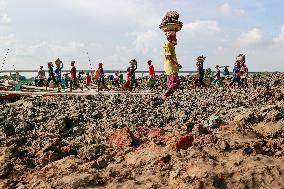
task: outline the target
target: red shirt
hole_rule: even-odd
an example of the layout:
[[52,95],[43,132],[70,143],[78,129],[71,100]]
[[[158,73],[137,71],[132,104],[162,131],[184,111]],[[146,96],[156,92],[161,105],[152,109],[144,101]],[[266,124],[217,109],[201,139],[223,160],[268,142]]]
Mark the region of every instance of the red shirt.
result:
[[91,79],[90,75],[87,75],[86,78],[86,83],[89,84],[91,83]]
[[71,73],[71,79],[74,80],[76,79],[76,70],[75,66],[72,66],[70,73]]
[[155,72],[154,67],[155,66],[151,65],[149,67],[149,75],[151,76],[155,76]]
[[130,81],[131,79],[131,74],[130,70],[128,71],[127,72],[127,81]]
[[149,68],[149,75],[151,76],[155,76],[155,69],[153,65],[150,65]]

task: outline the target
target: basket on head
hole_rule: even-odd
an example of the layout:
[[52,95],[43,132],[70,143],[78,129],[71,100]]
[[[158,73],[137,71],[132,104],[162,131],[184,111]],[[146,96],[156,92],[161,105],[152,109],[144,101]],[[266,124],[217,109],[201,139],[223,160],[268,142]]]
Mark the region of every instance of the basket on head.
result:
[[60,65],[62,62],[59,58],[55,61],[56,66],[57,65]]
[[182,28],[182,24],[178,23],[168,23],[167,25],[163,26],[162,26],[159,28],[165,32],[172,31],[179,32]]
[[196,61],[197,60],[199,62],[204,62],[206,58],[206,57],[202,55],[202,56],[197,57]]
[[129,65],[137,65],[137,60],[136,59],[132,59],[129,63],[131,64]]
[[180,20],[179,22],[179,16],[178,12],[174,11],[169,11],[169,13],[168,11],[162,20],[162,22],[159,26],[159,28],[165,32],[173,31],[176,32],[180,31],[182,28],[183,24]]
[[236,59],[236,61],[245,62],[245,55],[243,54],[239,54]]

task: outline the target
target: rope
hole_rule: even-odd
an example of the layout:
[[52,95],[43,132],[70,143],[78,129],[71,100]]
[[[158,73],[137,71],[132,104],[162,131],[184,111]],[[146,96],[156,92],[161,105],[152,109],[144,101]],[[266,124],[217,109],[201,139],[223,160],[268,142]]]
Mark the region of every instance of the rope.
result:
[[89,55],[89,52],[87,51],[83,51],[81,52],[85,53],[88,59],[88,61],[91,71],[92,72],[94,68],[93,69],[92,62],[92,61]]
[[[7,49],[5,55],[4,59],[3,59],[0,71],[1,74],[2,72],[7,59],[10,49]],[[14,69],[15,71],[15,66]],[[13,64],[13,66],[14,66],[14,65]]]

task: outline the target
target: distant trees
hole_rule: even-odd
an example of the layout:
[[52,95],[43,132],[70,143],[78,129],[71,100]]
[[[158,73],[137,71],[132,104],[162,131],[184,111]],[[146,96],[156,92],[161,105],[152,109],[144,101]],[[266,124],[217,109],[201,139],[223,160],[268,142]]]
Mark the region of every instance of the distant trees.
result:
[[[9,75],[0,76],[1,81],[3,79],[10,79],[8,78],[15,80],[16,80],[16,74],[11,74],[11,76]],[[22,81],[26,81],[31,79],[28,79],[24,76],[19,75],[19,80]]]

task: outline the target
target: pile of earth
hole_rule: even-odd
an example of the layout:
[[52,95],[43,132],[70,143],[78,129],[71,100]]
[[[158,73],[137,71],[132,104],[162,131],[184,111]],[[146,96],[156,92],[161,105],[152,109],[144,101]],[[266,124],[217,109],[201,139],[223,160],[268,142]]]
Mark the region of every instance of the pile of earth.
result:
[[[193,89],[188,83],[190,76],[182,77],[183,89],[176,92],[168,101],[164,102],[161,98],[164,75],[158,78],[159,87],[156,95],[132,95],[131,93],[115,95],[76,96],[36,97],[26,98],[14,103],[0,104],[0,188],[284,188],[284,140],[284,92],[284,74],[275,73],[273,74],[254,75],[249,78],[249,88],[210,87],[198,89]],[[145,90],[146,84],[142,81],[140,88]]]

